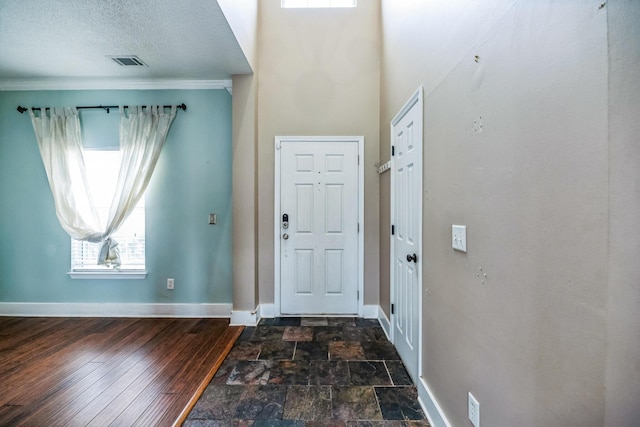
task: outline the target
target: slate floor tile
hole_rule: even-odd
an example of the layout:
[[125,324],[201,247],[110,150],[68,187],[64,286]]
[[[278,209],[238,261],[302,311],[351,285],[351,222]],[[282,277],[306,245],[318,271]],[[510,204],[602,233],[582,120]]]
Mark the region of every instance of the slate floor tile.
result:
[[391,381],[384,362],[368,361],[352,361],[348,362],[351,384],[355,386],[372,385],[391,385]]
[[256,327],[245,327],[245,328],[239,337],[237,341],[238,342],[249,341],[255,331]]
[[274,322],[274,326],[301,326],[301,318],[299,317],[278,317],[280,318],[276,318]]
[[362,346],[360,342],[341,341],[329,342],[329,360],[365,360],[365,354]]
[[247,386],[238,403],[235,411],[234,418],[239,419],[251,419],[255,420],[262,419],[282,419],[284,402],[286,395],[286,387],[282,386],[277,386],[270,385],[266,386]]
[[397,352],[376,320],[349,317],[301,318],[286,318],[262,319],[259,326],[246,328],[183,424],[188,427],[256,427],[264,426],[325,427],[425,427],[429,425],[417,402],[417,392]]
[[376,387],[375,391],[384,420],[420,420],[424,419],[424,415],[417,400],[418,397],[416,387]]
[[396,386],[409,386],[413,385],[412,381],[406,369],[401,361],[385,361],[385,362],[393,383]]
[[364,350],[365,360],[400,360],[400,357],[395,348],[392,344],[387,341],[375,341],[373,342],[362,342],[362,346]]
[[262,344],[262,348],[259,357],[260,360],[292,360],[295,347],[295,342],[277,341],[267,341]]
[[344,361],[310,361],[310,374],[309,385],[350,385],[350,378],[348,366],[348,362]]
[[291,327],[285,327],[282,339],[283,341],[287,341],[308,342],[313,341],[314,329],[313,327]]
[[246,388],[242,386],[208,386],[204,391],[202,395],[188,416],[189,419],[201,419],[228,420],[232,419],[240,399]]
[[427,420],[415,421],[386,420],[382,421],[351,421],[347,422],[345,427],[429,427]]
[[328,326],[324,327],[315,327],[315,341],[339,341],[343,340],[343,328],[336,326]]
[[305,423],[305,427],[348,427],[348,423],[344,421],[338,420],[326,420],[322,421],[308,421]]
[[184,427],[240,427],[240,421],[227,420],[187,420],[181,425]]
[[210,383],[212,385],[223,385],[227,383],[227,380],[234,369],[237,363],[238,362],[234,360],[226,359],[225,360],[218,369],[215,374]]
[[328,342],[297,342],[294,355],[294,360],[328,360]]
[[347,341],[365,341],[369,342],[376,341],[386,341],[387,339],[381,327],[364,327],[346,326],[343,331],[343,339]]
[[301,321],[301,326],[328,326],[328,319],[323,317],[309,317],[307,318],[302,318]]
[[328,316],[327,321],[328,326],[341,326],[345,327],[350,326],[355,326],[355,318],[351,317],[329,317]]
[[292,386],[288,388],[284,411],[283,419],[289,419],[311,421],[321,421],[331,419],[331,390],[329,386]]
[[278,361],[271,369],[268,384],[294,385],[309,385],[310,369],[309,361],[292,361],[288,360],[286,361]]
[[332,418],[340,420],[381,420],[382,416],[380,412],[373,387],[350,387],[332,386]]
[[347,427],[406,427],[404,421],[398,421],[394,420],[390,421],[386,420],[381,421],[352,421],[347,423]]
[[305,427],[305,422],[298,420],[274,420],[268,419],[270,420],[256,420],[253,425],[253,427]]
[[270,360],[262,360],[260,361],[239,361],[235,366],[228,378],[226,383],[229,385],[263,385],[267,384],[270,374],[270,370],[274,364],[274,362]]
[[259,326],[255,328],[255,329],[249,340],[252,341],[266,341],[281,340],[284,332],[284,327],[279,327]]
[[262,344],[258,342],[240,342],[235,345],[232,350],[227,357],[228,360],[257,360],[259,354],[262,349]]
[[356,326],[361,327],[378,327],[381,325],[380,324],[377,319],[373,319],[355,318],[355,322]]

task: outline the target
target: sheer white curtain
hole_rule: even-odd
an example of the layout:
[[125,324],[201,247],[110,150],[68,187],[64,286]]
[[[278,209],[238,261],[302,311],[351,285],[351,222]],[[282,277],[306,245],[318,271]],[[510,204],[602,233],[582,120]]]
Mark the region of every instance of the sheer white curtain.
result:
[[86,177],[80,124],[77,109],[73,108],[43,110],[37,118],[31,108],[29,112],[53,197],[57,216],[63,228],[74,239],[96,243],[103,242],[97,264],[119,267],[120,261],[117,243],[111,237],[125,221],[143,195],[147,187],[177,110],[177,106],[172,106],[169,114],[165,114],[163,107],[150,106],[145,108],[139,107],[120,108],[120,139],[121,163],[118,176],[114,176],[116,186],[107,220],[100,222]]

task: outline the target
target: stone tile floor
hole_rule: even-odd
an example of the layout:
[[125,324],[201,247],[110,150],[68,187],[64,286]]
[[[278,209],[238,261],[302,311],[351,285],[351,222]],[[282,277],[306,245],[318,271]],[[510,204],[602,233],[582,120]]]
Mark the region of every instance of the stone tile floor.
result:
[[377,320],[354,318],[276,318],[262,320],[257,327],[247,327],[186,419],[184,427],[243,426],[301,426],[364,427],[429,426],[417,400],[417,392],[394,347],[388,341]]

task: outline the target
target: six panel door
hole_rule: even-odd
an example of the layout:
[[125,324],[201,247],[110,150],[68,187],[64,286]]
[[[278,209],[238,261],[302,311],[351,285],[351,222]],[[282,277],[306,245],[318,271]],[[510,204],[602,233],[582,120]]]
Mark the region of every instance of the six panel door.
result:
[[358,310],[357,289],[358,265],[358,144],[354,141],[342,142],[330,141],[283,141],[281,145],[280,198],[280,267],[281,315],[306,314],[356,314]]

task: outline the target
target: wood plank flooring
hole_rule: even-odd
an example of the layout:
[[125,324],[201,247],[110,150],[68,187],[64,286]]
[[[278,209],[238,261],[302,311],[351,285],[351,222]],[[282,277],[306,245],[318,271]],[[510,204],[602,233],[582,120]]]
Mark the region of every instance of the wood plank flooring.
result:
[[230,327],[227,319],[152,319],[100,318],[32,318],[0,317],[0,426],[172,426],[184,419],[215,371],[222,362],[242,331],[243,327]]

